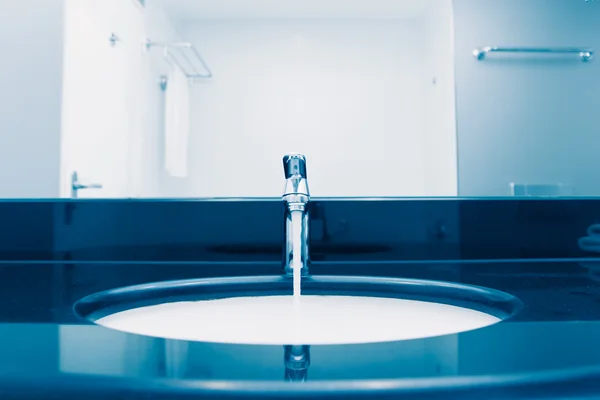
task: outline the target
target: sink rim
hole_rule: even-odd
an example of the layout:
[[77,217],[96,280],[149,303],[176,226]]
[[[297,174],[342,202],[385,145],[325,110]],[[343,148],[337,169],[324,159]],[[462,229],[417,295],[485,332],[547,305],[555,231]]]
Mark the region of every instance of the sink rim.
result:
[[[254,276],[202,278],[163,281],[126,286],[102,291],[84,297],[73,304],[73,311],[79,317],[95,323],[98,319],[118,312],[140,307],[183,301],[194,301],[235,297],[258,296],[291,295],[294,283],[290,277],[277,275],[265,276]],[[338,295],[392,298],[431,302],[461,307],[485,313],[497,318],[502,322],[516,315],[524,305],[517,297],[505,292],[485,287],[446,281],[400,278],[371,277],[365,276],[310,275],[302,278],[303,295]]]

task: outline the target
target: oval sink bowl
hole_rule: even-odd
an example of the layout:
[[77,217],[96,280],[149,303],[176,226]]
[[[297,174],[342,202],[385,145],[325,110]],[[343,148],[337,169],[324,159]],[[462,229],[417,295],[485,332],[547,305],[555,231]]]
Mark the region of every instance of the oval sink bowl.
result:
[[105,327],[125,332],[156,337],[193,341],[246,344],[281,345],[321,345],[371,343],[405,340],[452,334],[476,329],[498,323],[517,313],[522,303],[512,295],[492,289],[454,283],[408,279],[330,276],[314,276],[302,279],[302,297],[295,299],[292,295],[292,281],[287,277],[267,276],[263,277],[223,278],[171,281],[125,287],[93,294],[77,302],[74,307],[77,314]]

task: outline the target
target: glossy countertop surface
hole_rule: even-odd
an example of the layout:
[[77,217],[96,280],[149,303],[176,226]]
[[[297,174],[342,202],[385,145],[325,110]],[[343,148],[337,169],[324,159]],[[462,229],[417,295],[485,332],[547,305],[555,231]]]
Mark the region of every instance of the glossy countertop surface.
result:
[[[112,200],[60,200],[0,201],[0,261],[59,260],[84,261],[153,261],[276,262],[282,260],[284,206],[280,198],[264,199]],[[400,198],[378,199],[311,199],[309,206],[311,260],[320,262],[426,260],[521,259],[597,257],[599,253],[579,246],[579,239],[587,235],[589,229],[600,222],[600,199],[549,199],[515,197],[510,199],[422,199]]]
[[542,398],[555,399],[600,397],[600,276],[600,258],[541,262],[533,260],[473,262],[314,262],[312,274],[393,277],[427,279],[483,286],[512,294],[522,301],[523,309],[511,319],[479,330],[444,336],[398,342],[357,345],[311,346],[306,382],[286,381],[283,346],[234,345],[167,340],[119,332],[95,325],[75,315],[72,305],[83,297],[104,290],[142,283],[222,276],[278,275],[281,271],[280,262],[112,262],[3,262],[0,266],[0,399],[47,398],[68,399],[91,398],[153,399],[166,398],[356,398],[408,398],[423,399]]

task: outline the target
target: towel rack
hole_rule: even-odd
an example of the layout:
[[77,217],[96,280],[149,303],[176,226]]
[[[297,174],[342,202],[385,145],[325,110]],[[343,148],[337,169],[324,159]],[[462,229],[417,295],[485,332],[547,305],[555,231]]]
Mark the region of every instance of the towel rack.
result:
[[478,60],[481,61],[485,60],[488,53],[492,53],[496,52],[501,53],[532,53],[555,54],[575,54],[580,58],[582,62],[586,62],[592,59],[594,52],[592,48],[581,48],[577,47],[569,48],[557,48],[517,47],[486,46],[486,47],[477,48],[473,52],[474,57]]
[[148,38],[145,43],[146,50],[149,50],[154,47],[158,47],[163,49],[165,58],[171,63],[171,60],[183,70],[187,77],[191,80],[202,78],[211,78],[213,75],[207,64],[192,44],[187,42],[171,42],[169,43],[153,42]]

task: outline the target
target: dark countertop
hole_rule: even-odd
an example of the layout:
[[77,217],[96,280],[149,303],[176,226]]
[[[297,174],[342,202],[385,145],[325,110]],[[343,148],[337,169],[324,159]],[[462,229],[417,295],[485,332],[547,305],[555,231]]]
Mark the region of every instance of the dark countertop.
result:
[[[275,262],[282,259],[284,205],[280,198],[266,199],[194,199],[60,200],[0,200],[0,261],[64,260],[79,261],[154,261]],[[310,251],[312,260],[321,262],[420,260],[530,259],[594,257],[598,254],[579,248],[578,241],[591,226],[600,223],[600,199],[549,199],[515,197],[510,199],[414,198],[310,199]]]
[[365,275],[442,280],[483,286],[512,294],[523,302],[524,308],[510,320],[483,329],[452,335],[400,342],[358,345],[310,346],[311,363],[307,382],[284,382],[283,346],[259,346],[214,344],[160,339],[124,333],[94,325],[73,314],[73,303],[85,296],[111,288],[156,281],[223,276],[278,275],[282,270],[279,262],[239,263],[191,262],[169,263],[121,263],[7,262],[0,264],[0,399],[48,398],[65,399],[96,398],[147,399],[170,398],[306,398],[333,397],[346,399],[361,396],[368,398],[438,399],[539,398],[551,399],[600,398],[600,280],[594,272],[600,264],[578,261],[425,262],[313,263],[313,275]]

